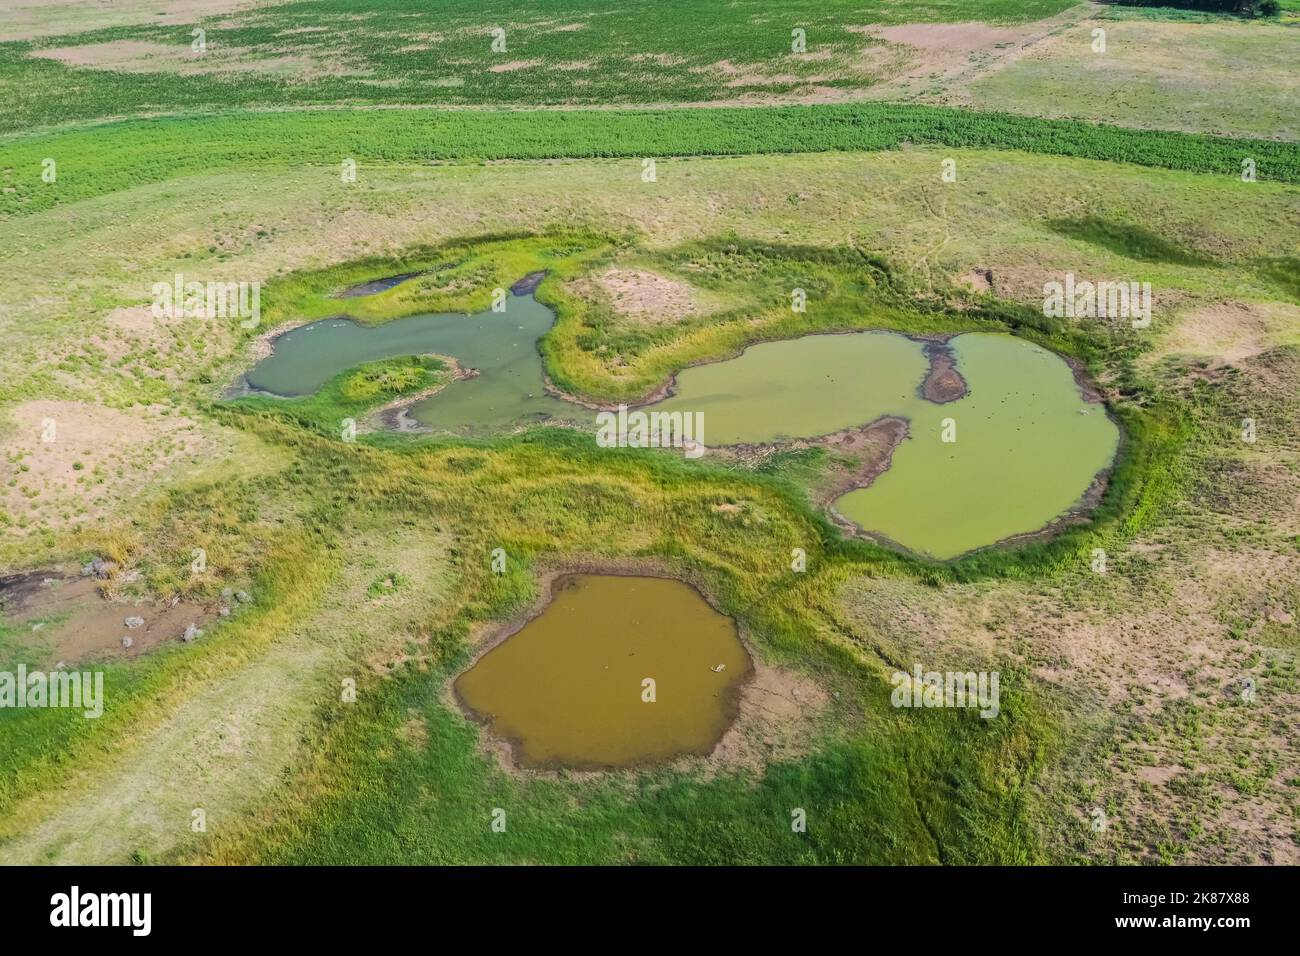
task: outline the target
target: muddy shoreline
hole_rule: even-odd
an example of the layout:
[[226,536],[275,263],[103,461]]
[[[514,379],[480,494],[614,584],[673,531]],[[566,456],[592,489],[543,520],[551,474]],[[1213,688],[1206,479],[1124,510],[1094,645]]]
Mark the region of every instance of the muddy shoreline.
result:
[[946,404],[964,398],[968,392],[968,384],[958,369],[956,356],[951,347],[949,340],[927,342],[924,347],[924,353],[929,363],[929,369],[926,377],[919,388],[920,397],[935,404]]
[[225,606],[227,616],[238,603],[232,600],[182,598],[177,593],[169,599],[148,595],[114,595],[117,576],[102,578],[61,565],[0,575],[0,617],[14,625],[26,625],[16,636],[17,645],[29,653],[43,652],[47,657],[46,668],[135,659],[161,647],[186,642],[184,636],[190,626],[198,628],[200,636],[223,618],[219,608]]
[[348,299],[365,297],[378,294],[392,289],[412,279],[429,274],[428,270],[403,273],[366,281],[347,288],[330,296],[333,299]]

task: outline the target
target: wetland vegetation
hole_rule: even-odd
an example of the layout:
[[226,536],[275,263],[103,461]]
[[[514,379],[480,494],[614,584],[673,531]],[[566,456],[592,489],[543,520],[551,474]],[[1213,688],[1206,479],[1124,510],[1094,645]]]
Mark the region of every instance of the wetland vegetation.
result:
[[[53,2],[1,12],[0,84],[13,94],[0,145],[1,408],[0,669],[61,664],[103,671],[105,708],[95,721],[59,709],[0,709],[0,862],[279,864],[1294,862],[1300,437],[1300,159],[1280,85],[1235,114],[1218,94],[1157,111],[1153,98],[1196,67],[1133,45],[1175,50],[1194,27],[1197,49],[1284,65],[1298,32],[1290,22],[1229,23],[1060,3],[730,5],[628,4],[600,24],[587,4],[558,0],[508,23],[505,60],[488,53],[488,22],[511,6],[450,3],[440,16],[385,0],[268,3],[142,19],[120,4],[75,13]],[[704,413],[707,454],[597,445],[591,418],[616,406]],[[150,313],[149,287],[180,278],[261,283],[256,323]],[[1153,320],[1048,314],[1045,285],[1066,275],[1151,284]],[[995,718],[964,707],[895,707],[891,690],[915,670],[1000,676]],[[1050,92],[1101,23],[1112,36],[1113,66]],[[1136,75],[1129,98],[1099,114],[1110,77]],[[202,23],[213,60],[172,57]],[[795,13],[816,60],[791,57]],[[1203,86],[1237,75],[1205,56]]]

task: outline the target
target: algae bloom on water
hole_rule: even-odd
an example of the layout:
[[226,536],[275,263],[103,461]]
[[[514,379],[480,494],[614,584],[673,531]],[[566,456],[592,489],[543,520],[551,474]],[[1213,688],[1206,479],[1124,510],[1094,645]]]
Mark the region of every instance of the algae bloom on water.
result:
[[683,754],[709,754],[736,715],[741,687],[753,668],[734,621],[712,608],[696,589],[681,581],[647,576],[575,574],[558,578],[545,609],[486,653],[455,681],[455,692],[466,708],[489,725],[491,734],[512,741],[514,763],[529,768],[582,768],[623,767],[664,761]]

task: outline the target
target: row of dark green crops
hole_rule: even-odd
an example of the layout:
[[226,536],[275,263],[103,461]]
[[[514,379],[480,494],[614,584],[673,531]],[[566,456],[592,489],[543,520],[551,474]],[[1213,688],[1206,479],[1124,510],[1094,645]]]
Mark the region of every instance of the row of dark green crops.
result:
[[[1259,180],[1300,184],[1300,145],[1118,127],[914,105],[850,104],[767,108],[667,109],[612,111],[442,111],[425,109],[296,111],[137,120],[12,140],[0,147],[0,216],[13,216],[203,170],[245,167],[300,167],[303,175],[337,176],[339,163],[350,157],[359,164],[564,158],[620,158],[881,150],[912,144],[944,147],[1009,149],[1238,177],[1249,159]],[[48,158],[56,162],[57,175],[51,184],[41,177]]]

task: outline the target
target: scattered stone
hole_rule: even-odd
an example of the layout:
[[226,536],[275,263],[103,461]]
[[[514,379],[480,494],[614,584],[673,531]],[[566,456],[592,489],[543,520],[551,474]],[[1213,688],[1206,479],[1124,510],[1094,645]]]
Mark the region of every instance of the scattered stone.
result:
[[220,617],[224,618],[229,616],[231,612],[229,607],[225,606],[221,606],[218,610],[218,613]]
[[227,599],[234,597],[234,590],[229,587],[224,587],[221,592],[221,597]]
[[130,635],[126,635],[121,638],[121,643],[123,648],[130,648],[133,644],[133,639]]
[[191,643],[201,636],[203,632],[197,627],[195,623],[191,622],[186,629],[182,636],[182,640],[187,643]]
[[144,618],[137,616],[130,616],[125,619],[125,627],[133,629],[143,626],[144,622]]
[[99,579],[108,579],[117,567],[116,562],[97,557],[82,567],[81,572],[84,575],[92,575]]
[[242,604],[251,603],[253,599],[249,593],[243,590],[235,592],[235,597],[238,602]]

